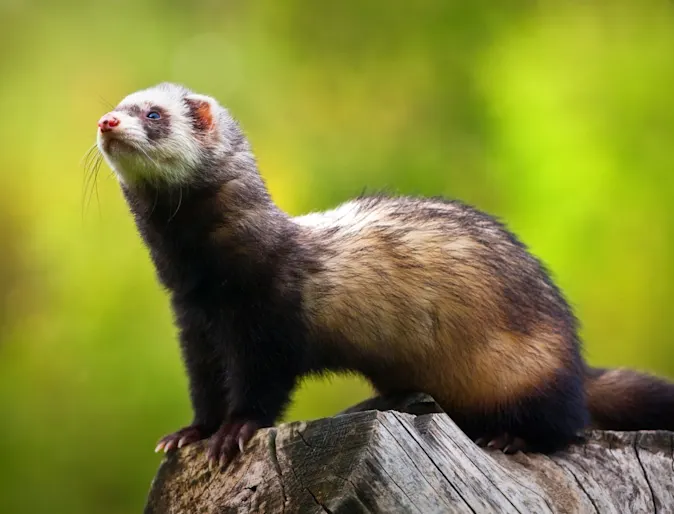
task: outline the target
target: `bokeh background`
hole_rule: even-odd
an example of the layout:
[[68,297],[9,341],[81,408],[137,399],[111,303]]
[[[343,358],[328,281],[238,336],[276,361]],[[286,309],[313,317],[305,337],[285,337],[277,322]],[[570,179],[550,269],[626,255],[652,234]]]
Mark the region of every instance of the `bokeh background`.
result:
[[[628,365],[674,378],[674,5],[671,1],[627,0],[572,2],[457,0],[311,2],[118,0],[113,2],[0,0],[0,513],[139,513],[160,458],[151,452],[158,437],[190,420],[187,390],[166,295],[161,290],[114,179],[105,166],[88,188],[80,160],[95,140],[97,118],[128,93],[163,80],[177,81],[222,100],[240,120],[252,141],[273,196],[291,214],[327,208],[368,188],[457,197],[503,218],[549,266],[582,320],[586,356],[593,365]],[[306,419],[329,415],[369,394],[369,388],[355,377],[305,382],[286,419]]]

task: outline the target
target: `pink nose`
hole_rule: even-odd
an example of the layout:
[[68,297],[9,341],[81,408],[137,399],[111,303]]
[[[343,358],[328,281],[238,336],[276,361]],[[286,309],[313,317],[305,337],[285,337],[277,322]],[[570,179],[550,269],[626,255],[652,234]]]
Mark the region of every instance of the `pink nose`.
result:
[[102,116],[98,123],[98,126],[101,132],[107,132],[113,130],[113,128],[120,124],[120,120],[116,117],[109,113]]

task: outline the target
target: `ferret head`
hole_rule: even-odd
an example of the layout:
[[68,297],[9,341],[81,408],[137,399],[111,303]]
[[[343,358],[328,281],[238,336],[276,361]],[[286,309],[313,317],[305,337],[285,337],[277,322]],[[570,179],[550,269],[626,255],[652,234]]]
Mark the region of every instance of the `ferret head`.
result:
[[125,185],[130,186],[141,183],[160,185],[181,185],[216,181],[225,159],[241,154],[250,156],[247,143],[238,126],[226,109],[220,106],[213,98],[195,93],[179,85],[165,83],[133,93],[122,100],[116,108],[102,117],[98,123],[98,146],[109,165]]

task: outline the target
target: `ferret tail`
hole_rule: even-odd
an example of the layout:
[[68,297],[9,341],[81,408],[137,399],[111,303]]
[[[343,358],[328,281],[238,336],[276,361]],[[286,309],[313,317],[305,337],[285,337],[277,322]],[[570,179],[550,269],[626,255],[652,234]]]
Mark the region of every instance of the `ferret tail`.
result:
[[649,430],[674,430],[674,384],[663,379],[628,369],[603,369],[587,367],[585,379],[587,398],[593,428],[624,431]]

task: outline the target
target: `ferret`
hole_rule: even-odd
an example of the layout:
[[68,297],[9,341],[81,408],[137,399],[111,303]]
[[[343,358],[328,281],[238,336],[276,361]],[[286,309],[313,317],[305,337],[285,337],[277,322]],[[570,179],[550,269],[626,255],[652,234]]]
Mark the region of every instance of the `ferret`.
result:
[[674,383],[626,369],[592,369],[582,361],[577,319],[541,262],[499,220],[461,202],[440,198],[376,195],[358,197],[329,211],[291,217],[274,204],[260,175],[249,143],[232,115],[213,98],[168,82],[129,95],[98,121],[97,146],[114,173],[155,266],[158,278],[170,295],[189,384],[194,416],[190,425],[160,440],[156,451],[169,451],[207,438],[209,461],[225,467],[245,446],[259,428],[271,426],[281,416],[300,377],[328,372],[357,372],[367,378],[379,394],[389,395],[415,391],[428,393],[473,441],[504,451],[554,452],[579,439],[586,427],[621,430],[674,429]]

